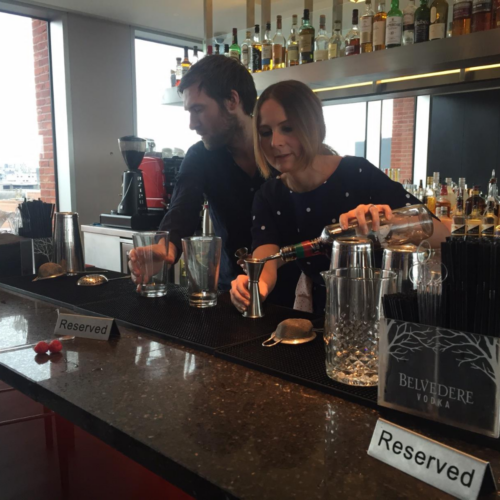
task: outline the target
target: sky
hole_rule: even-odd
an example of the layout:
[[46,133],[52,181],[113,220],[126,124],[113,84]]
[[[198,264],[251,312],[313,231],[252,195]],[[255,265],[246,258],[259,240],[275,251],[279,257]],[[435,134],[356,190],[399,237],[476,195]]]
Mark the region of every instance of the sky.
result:
[[24,163],[38,168],[38,160],[41,147],[41,140],[38,133],[33,58],[33,52],[31,22],[30,18],[0,13],[0,66],[2,73],[0,80],[0,165],[7,163]]

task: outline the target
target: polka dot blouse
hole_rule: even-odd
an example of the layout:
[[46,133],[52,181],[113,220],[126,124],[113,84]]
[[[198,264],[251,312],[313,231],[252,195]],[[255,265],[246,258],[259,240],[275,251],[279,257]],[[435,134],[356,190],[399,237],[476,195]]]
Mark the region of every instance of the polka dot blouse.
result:
[[[253,209],[252,243],[253,249],[266,244],[274,244],[280,247],[315,238],[319,236],[326,225],[338,222],[340,215],[349,211],[361,204],[387,204],[393,209],[420,203],[417,199],[408,193],[401,184],[391,180],[380,170],[363,158],[353,157],[346,157],[341,160],[336,170],[322,185],[310,192],[296,193],[291,190],[277,177],[264,183],[254,198]],[[304,273],[312,278],[314,284],[322,287],[324,283],[319,273],[329,268],[329,259],[324,256],[317,256],[307,259],[301,259],[296,262]]]

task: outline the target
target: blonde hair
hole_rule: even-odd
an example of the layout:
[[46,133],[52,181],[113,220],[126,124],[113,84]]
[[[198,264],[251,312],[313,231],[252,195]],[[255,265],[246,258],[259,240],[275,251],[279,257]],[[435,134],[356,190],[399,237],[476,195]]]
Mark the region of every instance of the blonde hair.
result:
[[302,146],[303,152],[298,159],[306,167],[310,165],[317,154],[337,154],[323,143],[326,133],[326,129],[321,102],[307,85],[295,80],[287,80],[272,85],[265,90],[257,101],[254,110],[253,119],[254,148],[257,165],[264,178],[269,178],[271,174],[271,169],[265,157],[260,144],[260,136],[258,131],[260,124],[260,111],[263,104],[271,98],[282,106],[295,134]]

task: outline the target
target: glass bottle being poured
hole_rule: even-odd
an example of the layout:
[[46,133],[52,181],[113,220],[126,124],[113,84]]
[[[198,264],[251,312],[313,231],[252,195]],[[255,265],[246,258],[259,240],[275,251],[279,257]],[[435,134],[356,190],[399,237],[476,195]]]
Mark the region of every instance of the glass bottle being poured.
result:
[[[393,211],[391,220],[387,220],[384,215],[380,213],[380,229],[375,232],[371,229],[372,221],[369,212],[365,215],[369,231],[368,235],[362,235],[372,240],[375,248],[385,248],[391,245],[400,245],[412,243],[416,245],[433,235],[433,218],[428,209],[423,205],[411,205]],[[266,261],[281,258],[285,263],[302,258],[323,254],[331,257],[333,241],[339,237],[347,237],[360,235],[358,219],[349,219],[347,229],[342,229],[339,223],[326,226],[319,237],[293,245],[282,247],[279,252],[262,260]]]

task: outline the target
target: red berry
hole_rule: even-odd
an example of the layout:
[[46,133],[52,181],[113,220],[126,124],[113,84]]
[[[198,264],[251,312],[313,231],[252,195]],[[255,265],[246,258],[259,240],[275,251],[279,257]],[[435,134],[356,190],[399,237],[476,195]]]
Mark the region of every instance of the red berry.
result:
[[46,353],[49,349],[49,345],[45,342],[43,341],[39,341],[34,348],[34,351],[38,354],[42,354]]
[[48,351],[49,349],[51,353],[57,353],[61,351],[62,349],[62,343],[58,340],[52,340],[48,346]]

